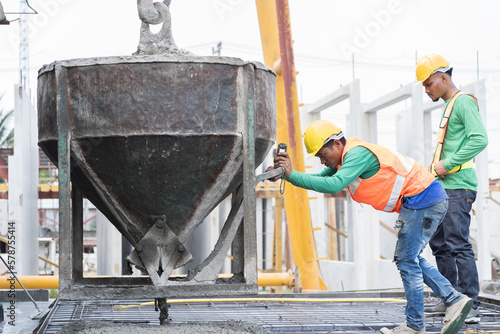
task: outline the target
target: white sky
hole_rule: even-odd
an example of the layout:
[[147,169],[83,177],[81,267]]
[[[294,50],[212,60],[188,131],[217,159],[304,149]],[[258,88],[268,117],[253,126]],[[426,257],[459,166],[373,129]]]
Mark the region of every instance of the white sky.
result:
[[[500,0],[418,0],[289,0],[298,84],[300,103],[311,103],[352,80],[353,76],[351,52],[355,52],[355,77],[360,79],[362,103],[366,103],[414,80],[415,76],[414,68],[416,57],[428,53],[440,53],[454,65],[454,82],[464,86],[477,79],[477,51],[479,55],[479,78],[486,78],[490,84],[489,92],[500,91],[500,46],[498,36],[500,29],[500,20],[496,17],[500,11]],[[30,80],[33,96],[36,91],[36,77],[39,67],[55,60],[104,56],[130,55],[137,49],[140,21],[138,17],[136,1],[113,0],[31,0],[29,4],[38,11],[39,15],[30,15]],[[178,46],[199,55],[210,55],[217,42],[222,41],[222,55],[239,57],[248,60],[263,61],[255,0],[172,0],[171,9],[174,38]],[[18,37],[19,31],[17,21],[7,26],[0,26],[0,94],[5,94],[0,104],[0,111],[13,109],[13,85],[19,82]],[[499,151],[500,135],[499,94],[487,94],[488,111],[489,153],[490,159],[500,163]],[[19,11],[19,0],[0,0],[6,12]],[[11,21],[19,15],[6,15]],[[387,114],[389,123],[394,114]]]

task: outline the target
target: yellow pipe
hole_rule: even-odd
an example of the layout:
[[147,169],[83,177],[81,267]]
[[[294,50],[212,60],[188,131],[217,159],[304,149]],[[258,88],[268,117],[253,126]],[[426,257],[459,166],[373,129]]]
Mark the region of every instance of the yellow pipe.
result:
[[347,234],[346,234],[330,224],[326,223],[325,224],[326,226],[337,233],[346,238],[348,238]]
[[[41,192],[50,192],[50,191],[54,192],[58,192],[58,185],[39,184],[38,187],[38,191]],[[8,192],[8,184],[0,184],[0,192]]]
[[[281,55],[286,46],[280,46],[279,34],[284,32],[278,30],[278,15],[275,1],[263,0],[256,0],[259,23],[265,64],[274,68],[277,73],[277,142],[283,142],[288,144],[290,154],[294,169],[303,172],[305,168],[301,134],[297,91],[295,79],[295,69],[284,65],[281,60]],[[327,288],[321,277],[312,227],[307,190],[288,185],[284,194],[285,207],[291,242],[293,259],[294,263],[299,269],[303,291],[313,291],[326,290]],[[283,74],[287,74],[291,71],[292,79],[285,88]],[[287,58],[293,62],[293,53],[287,52]],[[287,11],[285,14],[289,29],[289,16]],[[287,69],[288,73],[281,73]],[[285,94],[286,90],[291,94]],[[289,107],[287,111],[287,100]]]
[[[402,303],[407,301],[405,299],[387,298],[217,298],[215,299],[187,299],[177,300],[167,299],[167,303],[171,304],[182,303],[206,303],[229,302],[251,302],[255,301],[260,302],[272,301],[279,302],[311,302],[309,303],[318,302],[335,302],[339,303],[346,302],[393,302]],[[114,305],[113,310],[120,310],[137,307],[152,305],[154,305],[154,302],[148,302],[135,305]]]
[[291,271],[284,273],[263,273],[258,275],[258,285],[262,287],[273,286],[285,286],[291,289],[295,284],[293,272]]
[[[18,276],[18,277],[22,284],[27,289],[59,289],[59,276],[50,276]],[[293,272],[287,273],[258,273],[258,285],[262,287],[271,286],[286,286],[293,288],[295,284]],[[10,289],[12,281],[8,281],[12,276],[0,276],[0,289]],[[15,285],[15,289],[21,289],[16,280]],[[229,277],[233,274],[228,274],[226,275],[220,275],[220,277]]]
[[[59,285],[59,276],[17,276],[18,278],[26,289],[58,289]],[[21,287],[15,279],[11,276],[0,276],[0,289],[11,289],[11,284],[15,282],[15,289],[21,289]],[[14,280],[9,280],[12,278]]]
[[38,258],[43,261],[57,268],[59,268],[58,264],[55,263],[41,256],[38,257]]

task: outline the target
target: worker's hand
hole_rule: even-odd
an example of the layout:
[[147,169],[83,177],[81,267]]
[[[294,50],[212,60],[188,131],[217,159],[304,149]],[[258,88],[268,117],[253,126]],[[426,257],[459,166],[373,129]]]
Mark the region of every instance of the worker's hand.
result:
[[[268,180],[274,182],[279,180],[283,177],[280,175],[278,176],[277,176],[273,178],[269,178]],[[273,170],[276,168],[273,166],[269,166],[266,170],[266,172],[268,172]]]
[[434,169],[438,177],[442,180],[446,179],[445,178],[445,175],[448,171],[444,168],[443,161],[444,160],[440,160],[439,162],[434,165]]
[[292,169],[293,171],[292,166],[290,158],[288,153],[286,152],[280,152],[274,159],[274,168],[283,167],[284,167],[286,171],[284,175],[288,178],[290,176]]

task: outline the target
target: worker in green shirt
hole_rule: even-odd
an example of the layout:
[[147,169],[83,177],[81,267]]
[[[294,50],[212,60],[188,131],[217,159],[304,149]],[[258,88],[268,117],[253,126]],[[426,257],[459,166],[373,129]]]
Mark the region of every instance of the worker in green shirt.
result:
[[415,160],[381,146],[369,143],[355,137],[345,138],[340,128],[325,120],[319,120],[310,124],[305,131],[304,140],[309,157],[316,156],[326,168],[316,174],[306,174],[293,170],[289,154],[281,151],[274,160],[274,165],[267,170],[284,166],[286,180],[296,186],[318,192],[335,194],[346,188],[354,201],[367,204],[378,210],[399,213],[395,228],[399,232],[394,259],[402,278],[407,304],[405,309],[406,321],[393,329],[381,328],[381,334],[421,334],[426,333],[424,311],[424,282],[448,307],[441,333],[454,334],[458,332],[474,301],[456,290],[444,276],[421,255],[432,235],[445,216],[448,205],[448,197],[442,186],[428,170]]
[[[475,200],[478,182],[475,169],[473,167],[473,158],[486,148],[488,143],[487,134],[481,118],[475,98],[460,91],[452,81],[452,68],[445,58],[436,54],[430,54],[420,58],[417,63],[416,72],[418,81],[422,83],[427,95],[435,102],[441,99],[446,102],[438,134],[436,152],[431,167],[432,172],[436,175],[446,191],[450,201],[448,211],[442,223],[438,227],[429,243],[435,257],[438,269],[453,285],[456,289],[474,300],[473,307],[464,323],[476,323],[480,320],[478,295],[480,290],[479,285],[478,273],[472,246],[469,242],[469,231],[471,218],[470,213],[472,205]],[[440,303],[434,306],[425,308],[425,314],[445,314],[446,306]]]

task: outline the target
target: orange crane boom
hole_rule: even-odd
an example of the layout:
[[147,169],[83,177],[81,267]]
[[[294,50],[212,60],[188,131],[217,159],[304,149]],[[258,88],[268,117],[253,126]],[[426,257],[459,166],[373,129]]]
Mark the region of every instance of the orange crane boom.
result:
[[[287,0],[256,0],[259,23],[265,63],[276,70],[277,76],[277,142],[287,143],[294,170],[304,172],[305,168],[299,112],[298,100],[293,53],[288,2]],[[286,217],[291,241],[294,265],[298,267],[304,292],[328,290],[321,277],[311,221],[310,210],[307,191],[290,185],[284,193]]]

